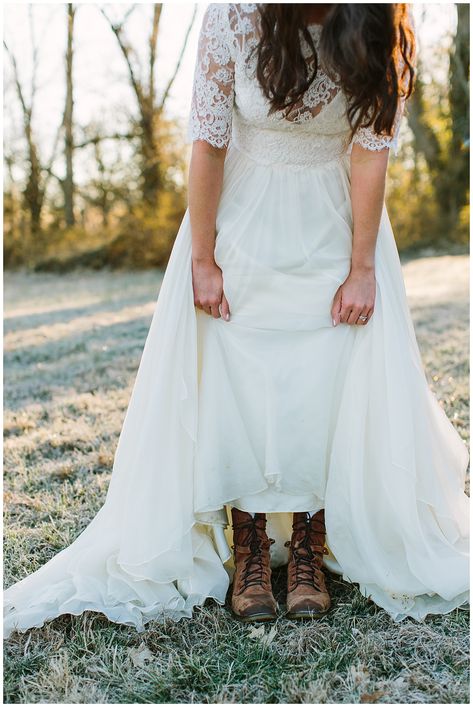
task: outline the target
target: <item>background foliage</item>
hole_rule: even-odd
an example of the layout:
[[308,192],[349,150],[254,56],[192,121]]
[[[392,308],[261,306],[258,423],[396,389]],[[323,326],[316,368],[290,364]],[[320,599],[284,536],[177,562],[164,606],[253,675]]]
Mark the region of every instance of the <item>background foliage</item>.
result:
[[[84,11],[81,5],[63,4],[65,48],[62,66],[52,79],[60,85],[64,95],[62,115],[49,116],[58,126],[52,149],[48,155],[41,139],[42,124],[36,106],[42,87],[40,80],[42,49],[34,6],[30,6],[27,50],[32,54],[30,75],[25,74],[17,48],[13,49],[7,32],[5,39],[6,93],[9,102],[22,118],[13,133],[7,133],[5,150],[4,241],[5,267],[65,271],[79,265],[97,269],[102,267],[143,268],[165,265],[187,204],[185,188],[190,147],[184,143],[182,125],[168,115],[167,104],[186,51],[195,13],[185,31],[179,57],[161,91],[157,91],[157,77],[170,69],[159,61],[162,4],[154,4],[143,21],[147,29],[146,53],[130,38],[129,27],[138,6],[96,7],[97,16],[116,43],[116,61],[125,72],[133,101],[117,129],[110,130],[107,120],[94,119],[85,124],[77,119],[76,81],[75,66],[79,52],[87,51],[87,46],[76,46],[77,14]],[[410,250],[428,246],[448,250],[465,248],[468,239],[469,91],[469,3],[457,3],[457,27],[437,49],[419,47],[417,85],[403,120],[401,148],[397,157],[390,159],[387,202],[399,249]],[[86,177],[77,178],[77,163],[86,164]],[[104,88],[113,103],[114,86],[112,81]],[[112,17],[113,8],[119,12],[119,17]]]

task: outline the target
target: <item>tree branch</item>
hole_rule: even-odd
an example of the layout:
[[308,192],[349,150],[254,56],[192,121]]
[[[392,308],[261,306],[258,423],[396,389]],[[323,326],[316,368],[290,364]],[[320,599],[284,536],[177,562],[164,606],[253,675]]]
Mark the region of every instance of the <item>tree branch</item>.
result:
[[134,8],[134,5],[126,14],[124,20],[119,24],[114,23],[108,16],[104,10],[100,8],[101,13],[107,21],[116,38],[127,65],[131,82],[137,98],[140,108],[143,104],[144,98],[142,85],[140,80],[136,75],[131,59],[132,50],[123,37],[123,26],[126,18],[130,15]]
[[153,110],[155,99],[155,85],[154,70],[156,59],[157,42],[159,26],[162,8],[162,4],[155,3],[154,7],[152,29],[149,41],[149,66],[148,91],[150,106]]
[[28,13],[30,28],[31,39],[32,49],[32,63],[31,86],[31,92],[30,103],[31,113],[33,110],[33,106],[36,93],[37,81],[38,52],[38,46],[35,40],[35,30],[33,12],[33,6],[30,4],[28,7]]
[[23,111],[25,122],[28,121],[29,122],[31,118],[31,110],[27,107],[19,77],[18,69],[15,57],[13,53],[9,48],[4,40],[4,46],[10,58],[13,70],[13,75],[15,84],[17,91],[18,97]]
[[136,133],[132,133],[124,134],[114,133],[116,134],[107,135],[103,136],[99,135],[89,138],[79,143],[76,142],[74,145],[74,149],[81,149],[90,145],[94,145],[99,143],[105,140],[120,140],[122,139],[129,140],[133,139],[137,137]]

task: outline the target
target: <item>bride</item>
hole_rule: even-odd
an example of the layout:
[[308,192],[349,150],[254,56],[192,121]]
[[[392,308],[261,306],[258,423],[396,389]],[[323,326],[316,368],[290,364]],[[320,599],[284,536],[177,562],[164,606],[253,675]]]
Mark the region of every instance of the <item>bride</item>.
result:
[[60,615],[92,610],[141,631],[150,620],[191,618],[193,607],[210,598],[223,605],[232,579],[231,604],[234,615],[245,620],[270,620],[279,612],[271,587],[271,568],[288,563],[287,615],[294,618],[319,617],[331,607],[324,572],[337,572],[397,621],[452,611],[468,599],[468,499],[463,490],[469,452],[427,384],[408,306],[400,262],[383,196],[389,151],[396,148],[401,114],[414,85],[414,33],[406,4],[345,4],[212,4],[207,7],[200,32],[189,127],[192,148],[188,207],[178,232],[159,295],[115,455],[113,471],[104,506],[76,540],[39,569],[4,591],[4,632],[23,631]]

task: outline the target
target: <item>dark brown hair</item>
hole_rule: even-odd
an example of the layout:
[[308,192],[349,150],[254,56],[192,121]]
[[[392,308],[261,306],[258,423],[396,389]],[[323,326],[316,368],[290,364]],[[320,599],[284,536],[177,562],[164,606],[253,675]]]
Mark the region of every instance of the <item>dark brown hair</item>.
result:
[[[319,60],[323,61],[324,69],[344,92],[348,100],[347,116],[352,128],[352,136],[358,128],[372,126],[377,134],[391,135],[399,99],[409,97],[413,91],[415,75],[414,61],[415,53],[415,38],[407,4],[330,4],[324,20],[319,43],[319,58],[304,16],[304,3],[270,4],[258,4],[261,28],[261,35],[255,50],[257,54],[256,76],[271,106],[270,113],[282,110],[286,118],[316,77]],[[308,64],[302,53],[299,34],[301,30],[313,54],[313,68],[309,77]]]

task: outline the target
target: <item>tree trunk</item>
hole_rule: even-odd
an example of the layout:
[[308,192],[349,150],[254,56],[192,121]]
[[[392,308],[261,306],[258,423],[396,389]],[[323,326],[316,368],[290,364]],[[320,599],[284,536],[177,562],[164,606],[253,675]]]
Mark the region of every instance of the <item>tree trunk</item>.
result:
[[26,208],[30,215],[30,222],[32,235],[37,236],[41,231],[41,216],[44,199],[44,193],[41,183],[41,167],[37,149],[33,136],[31,121],[31,110],[26,110],[24,117],[26,142],[28,147],[29,171],[25,188],[23,193]]
[[156,117],[154,106],[149,108],[143,107],[140,123],[141,127],[141,148],[142,170],[142,186],[143,198],[146,204],[152,207],[157,207],[159,195],[162,185],[161,168],[157,140]]
[[73,160],[74,145],[73,134],[73,39],[75,10],[71,2],[67,4],[67,17],[68,21],[67,30],[66,71],[66,96],[64,116],[65,146],[65,153],[66,171],[65,178],[63,182],[64,198],[65,219],[67,227],[75,225],[74,206],[74,183]]
[[[23,194],[24,205],[29,215],[31,232],[34,237],[41,232],[41,214],[44,198],[44,191],[41,180],[41,166],[35,141],[33,136],[32,121],[32,109],[35,93],[35,84],[33,80],[32,85],[30,104],[27,105],[19,76],[15,57],[5,43],[5,46],[10,56],[12,65],[16,89],[23,115],[23,122],[25,138],[27,146],[28,162],[28,174]],[[33,71],[37,68],[35,64]]]
[[469,126],[469,5],[456,3],[457,27],[450,54],[449,75],[449,100],[451,123],[451,140],[443,161],[443,168],[439,170],[434,183],[437,201],[440,208],[440,221],[445,240],[458,240],[459,222],[461,211],[467,202],[469,183],[469,156],[468,152]]
[[467,198],[469,183],[469,158],[467,146],[469,142],[469,21],[470,9],[469,4],[456,3],[458,23],[450,58],[450,84],[449,97],[452,125],[452,137],[450,149],[449,190],[449,217],[451,229],[455,232],[461,210],[467,202]]
[[[166,102],[179,69],[193,23],[195,19],[196,8],[187,30],[176,67],[173,74],[168,82],[159,104],[156,99],[155,72],[159,31],[162,8],[162,3],[154,3],[151,29],[148,42],[149,50],[146,75],[137,70],[133,49],[126,38],[124,30],[124,23],[114,23],[101,8],[101,12],[108,21],[117,40],[128,69],[131,85],[136,97],[139,114],[136,120],[136,124],[139,128],[142,196],[145,203],[155,209],[158,205],[159,194],[163,186],[163,178],[159,142],[159,125],[160,117],[164,112]],[[128,17],[133,8],[125,15]]]
[[409,104],[408,121],[414,135],[414,150],[424,156],[428,167],[433,188],[437,214],[435,228],[425,239],[457,241],[459,234],[459,220],[462,208],[467,204],[469,179],[469,156],[468,152],[469,134],[469,4],[456,4],[458,23],[450,55],[448,96],[451,120],[451,136],[447,144],[440,141],[430,123],[424,95],[424,84],[422,80],[422,67],[419,61],[415,90]]

